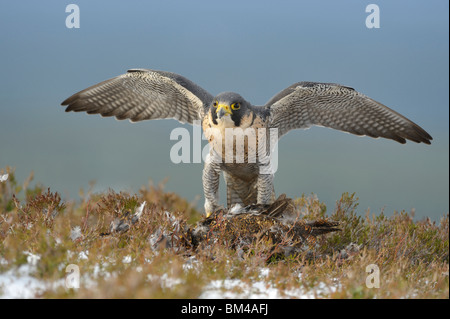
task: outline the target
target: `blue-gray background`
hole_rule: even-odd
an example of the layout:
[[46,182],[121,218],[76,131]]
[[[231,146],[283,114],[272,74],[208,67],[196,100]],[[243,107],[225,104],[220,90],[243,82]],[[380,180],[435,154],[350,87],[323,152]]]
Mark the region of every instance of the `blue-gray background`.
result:
[[[449,83],[448,1],[240,1],[78,1],[1,1],[0,9],[0,168],[13,165],[20,180],[34,170],[36,180],[69,198],[77,199],[79,188],[88,188],[88,182],[95,179],[97,191],[108,189],[136,191],[150,179],[157,182],[170,177],[165,189],[177,192],[192,202],[197,196],[199,207],[203,201],[201,182],[202,164],[172,164],[168,153],[175,142],[169,140],[170,131],[180,123],[170,120],[138,123],[65,112],[59,104],[70,95],[93,84],[123,73],[129,68],[140,67],[172,71],[184,75],[214,94],[229,90],[236,91],[255,104],[263,104],[275,93],[297,81],[335,82],[347,85],[389,106],[425,128],[435,138],[432,145],[409,143],[402,145],[392,141],[359,137],[323,128],[291,132],[279,143],[279,167],[276,177],[276,191],[291,196],[314,193],[332,210],[342,192],[356,192],[360,200],[359,211],[391,214],[395,210],[415,210],[418,218],[428,216],[437,220],[449,211]],[[369,29],[365,27],[366,5],[376,3],[380,7],[381,29]],[[81,29],[66,29],[66,5],[76,2],[81,12]]]

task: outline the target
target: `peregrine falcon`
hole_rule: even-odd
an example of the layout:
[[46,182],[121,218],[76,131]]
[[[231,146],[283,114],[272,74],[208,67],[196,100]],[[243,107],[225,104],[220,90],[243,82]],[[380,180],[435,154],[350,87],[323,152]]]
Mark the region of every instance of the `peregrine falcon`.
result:
[[[274,96],[263,106],[255,106],[236,93],[226,92],[214,96],[190,80],[176,73],[146,69],[131,69],[126,73],[92,86],[73,95],[61,103],[66,107],[66,111],[84,112],[106,116],[114,116],[119,120],[128,119],[132,122],[154,119],[175,119],[183,123],[200,123],[211,146],[210,154],[206,160],[203,172],[203,184],[205,200],[205,210],[207,217],[220,208],[218,195],[220,172],[223,174],[227,188],[227,205],[239,204],[243,206],[254,204],[268,205],[274,202],[275,196],[273,184],[274,172],[261,169],[270,166],[270,131],[276,130],[277,140],[293,129],[306,129],[313,125],[327,127],[359,135],[365,135],[375,138],[381,137],[391,139],[403,144],[407,139],[419,143],[431,144],[432,137],[422,128],[397,112],[349,87],[333,83],[299,82],[288,87]],[[238,136],[231,136],[231,146],[226,138],[228,129],[240,129],[243,136],[243,147],[238,146]]]

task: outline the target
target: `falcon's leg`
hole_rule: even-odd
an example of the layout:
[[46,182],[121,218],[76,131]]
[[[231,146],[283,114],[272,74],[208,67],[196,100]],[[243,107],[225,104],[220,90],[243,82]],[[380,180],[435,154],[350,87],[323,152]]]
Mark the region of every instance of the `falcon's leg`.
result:
[[258,188],[257,197],[257,204],[272,204],[275,200],[275,194],[273,182],[274,176],[273,174],[261,174],[258,176],[257,183],[257,190]]
[[219,191],[220,173],[221,169],[220,164],[216,161],[214,161],[211,154],[209,154],[206,159],[202,177],[205,200],[205,206],[204,204],[205,212],[207,217],[219,208]]
[[224,177],[227,188],[227,204],[228,208],[235,204],[240,204],[244,206],[255,204],[257,200],[257,177],[249,181],[245,181],[228,173],[229,172],[224,171]]

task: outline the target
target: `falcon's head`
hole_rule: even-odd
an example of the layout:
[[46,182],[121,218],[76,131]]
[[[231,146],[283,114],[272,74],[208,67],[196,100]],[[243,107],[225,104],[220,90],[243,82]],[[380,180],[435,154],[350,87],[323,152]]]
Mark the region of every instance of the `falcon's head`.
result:
[[215,97],[210,108],[211,116],[213,123],[216,125],[228,127],[240,127],[243,116],[249,112],[249,103],[238,94],[233,92],[223,92]]

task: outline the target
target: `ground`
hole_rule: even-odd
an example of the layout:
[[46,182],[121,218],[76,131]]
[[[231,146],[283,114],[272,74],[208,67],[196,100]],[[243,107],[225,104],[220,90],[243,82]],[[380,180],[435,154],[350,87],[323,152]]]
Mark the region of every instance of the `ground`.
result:
[[[358,208],[358,200],[355,194],[344,193],[333,209],[328,208],[313,195],[300,195],[294,202],[301,217],[308,220],[323,218],[339,221],[342,231],[321,236],[314,246],[297,255],[278,258],[271,257],[266,242],[255,242],[244,250],[234,250],[225,240],[217,240],[210,244],[193,249],[174,245],[176,240],[181,240],[183,227],[192,227],[203,217],[195,206],[176,194],[164,191],[163,185],[149,185],[141,188],[138,194],[109,191],[98,195],[89,191],[81,194],[81,201],[62,200],[59,194],[38,184],[30,188],[30,178],[22,183],[16,181],[12,168],[0,169],[0,176],[5,176],[0,183],[0,297],[5,298],[449,298],[449,214],[435,222],[428,219],[415,220],[412,212],[391,212],[372,214]],[[125,231],[111,231],[111,223],[128,212],[134,214],[141,210],[141,217]]]

